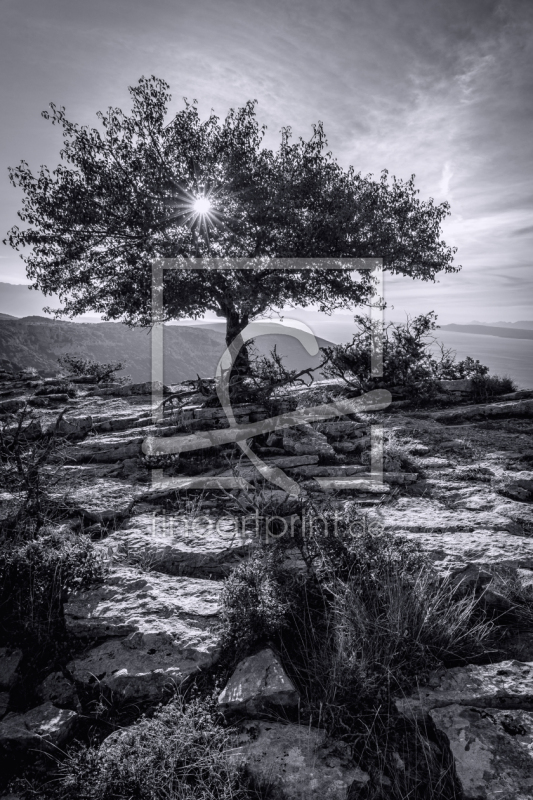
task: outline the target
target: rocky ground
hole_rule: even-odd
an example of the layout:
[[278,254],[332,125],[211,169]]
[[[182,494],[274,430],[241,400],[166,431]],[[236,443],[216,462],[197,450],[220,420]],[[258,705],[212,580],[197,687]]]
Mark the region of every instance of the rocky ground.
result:
[[[163,420],[152,422],[151,384],[110,385],[5,373],[0,376],[0,414],[8,428],[27,401],[34,412],[33,437],[55,424],[59,410],[67,408],[58,426],[65,439],[59,456],[46,467],[51,494],[64,509],[62,525],[89,535],[109,563],[106,582],[68,597],[64,609],[73,656],[61,672],[50,672],[36,689],[34,707],[24,707],[16,690],[24,660],[20,650],[0,650],[0,747],[4,757],[36,750],[54,752],[70,741],[95,709],[95,697],[112,697],[119,704],[144,708],[164,700],[170,688],[217,661],[217,639],[215,631],[222,582],[233,567],[248,556],[264,533],[245,504],[250,492],[259,498],[263,515],[275,515],[289,533],[294,510],[284,491],[265,481],[235,444],[174,456],[146,458],[142,445],[147,437],[187,436],[192,432],[222,430],[229,426],[221,410],[204,408],[202,395],[192,395],[179,413],[169,402]],[[333,507],[354,502],[374,523],[419,543],[444,575],[481,586],[488,604],[504,602],[490,587],[496,569],[515,566],[524,584],[533,583],[533,393],[519,392],[486,405],[467,405],[468,395],[447,387],[449,407],[410,411],[401,403],[371,415],[357,414],[256,436],[253,452],[297,481],[311,501],[328,497]],[[427,688],[399,702],[400,713],[430,721],[450,753],[465,798],[528,798],[533,797],[533,639],[515,632],[508,635],[494,664],[454,668],[434,676]],[[240,665],[219,699],[221,709],[239,709],[243,718],[237,755],[259,774],[278,773],[287,797],[347,799],[349,786],[365,787],[370,776],[351,765],[340,743],[326,741],[322,730],[261,719],[264,703],[286,707],[298,702],[297,692],[275,654],[267,649]],[[236,421],[243,426],[295,408],[299,399],[294,395],[274,410],[252,405],[237,408]],[[384,473],[377,483],[370,473],[372,426],[384,427]],[[241,478],[251,488],[194,490],[194,479],[204,476]],[[152,482],[151,468],[182,481],[182,490]],[[17,498],[2,494],[2,513],[5,519]]]

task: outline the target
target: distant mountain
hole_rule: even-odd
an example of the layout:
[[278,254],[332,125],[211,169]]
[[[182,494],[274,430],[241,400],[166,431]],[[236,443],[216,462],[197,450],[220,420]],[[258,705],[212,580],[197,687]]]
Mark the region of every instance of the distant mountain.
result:
[[529,320],[522,320],[515,322],[506,322],[500,321],[492,323],[487,323],[481,322],[474,320],[470,325],[479,325],[492,327],[507,328],[517,328],[529,330],[533,330],[533,321]]
[[531,324],[531,329],[514,327],[514,324],[508,323],[509,327],[490,326],[485,324],[480,323],[467,325],[457,324],[440,325],[440,330],[446,330],[488,336],[495,336],[503,338],[524,339],[533,339],[533,323],[523,323],[524,325]]
[[[60,321],[38,316],[31,316],[18,319],[3,315],[0,319],[0,367],[9,368],[35,367],[42,376],[57,374],[59,368],[58,357],[66,352],[74,352],[102,362],[121,361],[126,365],[123,374],[130,374],[135,383],[151,380],[151,339],[149,330],[131,329],[121,323],[79,323]],[[197,377],[213,377],[219,359],[224,349],[224,332],[201,326],[168,325],[164,330],[164,381],[170,384]],[[268,353],[276,345],[280,354],[286,357],[284,363],[288,369],[300,369],[305,366],[316,366],[320,361],[320,356],[310,357],[298,341],[289,336],[273,334],[257,338],[256,345],[259,353]],[[318,338],[319,346],[328,346],[330,342]]]

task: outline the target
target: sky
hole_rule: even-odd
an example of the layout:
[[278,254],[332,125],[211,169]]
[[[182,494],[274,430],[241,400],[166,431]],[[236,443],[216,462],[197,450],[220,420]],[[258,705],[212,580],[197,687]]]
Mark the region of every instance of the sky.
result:
[[[258,99],[258,118],[268,126],[265,145],[277,147],[281,127],[290,125],[295,136],[310,137],[313,123],[323,121],[332,152],[343,166],[378,176],[383,168],[405,180],[414,172],[421,197],[450,202],[452,213],[443,228],[443,239],[458,248],[456,263],[462,265],[461,273],[442,276],[437,284],[389,276],[385,282],[385,297],[395,317],[435,310],[441,323],[533,319],[533,135],[533,4],[528,0],[339,0],[194,0],[150,0],[0,0],[0,60],[2,121],[0,127],[0,239],[16,221],[22,195],[8,183],[7,168],[24,159],[36,170],[41,163],[53,168],[59,162],[60,132],[39,115],[52,101],[67,108],[67,116],[80,123],[96,125],[96,111],[112,106],[129,109],[128,86],[136,83],[141,75],[155,74],[170,83],[173,113],[182,107],[184,97],[197,99],[203,118],[213,110],[223,118],[230,108]],[[9,248],[0,244],[0,282],[27,283],[23,262]]]

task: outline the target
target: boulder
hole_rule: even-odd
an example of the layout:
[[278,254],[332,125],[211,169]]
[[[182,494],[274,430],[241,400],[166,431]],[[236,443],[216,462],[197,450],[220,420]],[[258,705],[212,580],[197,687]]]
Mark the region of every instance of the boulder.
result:
[[217,619],[220,584],[214,581],[166,576],[155,573],[143,573],[127,567],[114,567],[105,585],[73,595],[65,606],[66,629],[74,636],[96,640],[106,638],[112,639],[89,650],[68,664],[67,669],[76,681],[88,688],[99,684],[121,700],[160,701],[165,691],[199,669],[211,666],[217,655],[217,639],[212,626]]
[[274,707],[293,707],[299,704],[299,695],[294,685],[287,675],[280,661],[270,648],[266,648],[240,662],[218,698],[218,705],[222,711],[242,713],[252,717],[270,710]]
[[207,632],[183,625],[180,631],[175,627],[169,632],[156,631],[152,633],[137,632],[124,639],[113,639],[87,651],[70,662],[67,667],[76,681],[86,690],[98,690],[111,695],[113,702],[159,703],[188,677],[200,669],[210,667],[216,658],[216,638]]
[[436,671],[431,675],[427,685],[420,687],[410,695],[396,700],[396,707],[401,714],[411,719],[423,720],[431,710],[452,705],[471,706],[476,708],[519,709],[533,711],[533,662],[505,661],[500,663],[485,665],[471,665]]
[[202,577],[222,577],[228,575],[232,568],[248,556],[253,545],[250,535],[243,535],[241,519],[233,516],[222,517],[214,516],[145,513],[131,518],[121,528],[106,538],[102,545],[104,549],[130,561],[148,565],[151,569],[171,575]]
[[8,648],[0,648],[0,691],[9,692],[16,680],[17,670],[22,660],[23,654],[20,649]]
[[49,701],[23,714],[9,713],[0,723],[0,754],[5,757],[24,755],[30,750],[45,753],[57,753],[73,735],[78,718],[78,714],[72,710],[58,709]]
[[370,780],[369,775],[354,765],[351,759],[349,746],[342,742],[326,743],[326,732],[304,725],[291,724],[285,725],[276,722],[248,721],[240,726],[236,747],[232,754],[233,760],[245,764],[252,775],[275,790],[282,792],[284,800],[346,800],[353,795],[350,790],[364,789]]
[[218,619],[220,584],[214,581],[181,577],[172,577],[151,572],[143,572],[130,567],[114,566],[104,584],[87,590],[72,594],[64,608],[66,627],[72,636],[96,640],[112,637],[122,637],[137,632],[149,634],[164,633],[182,641],[184,646],[193,646],[195,642],[202,647],[212,644],[213,637],[208,628]]
[[297,426],[285,429],[283,435],[283,446],[286,451],[294,455],[317,455],[321,457],[335,458],[335,451],[329,443],[325,435],[320,433],[309,425],[303,424]]
[[515,401],[495,403],[480,405],[465,406],[439,412],[434,412],[431,417],[437,421],[446,424],[453,424],[467,421],[471,421],[487,419],[498,419],[521,418],[530,419],[533,415],[533,399],[524,399]]
[[508,474],[497,482],[496,487],[498,492],[503,495],[519,501],[529,501],[533,500],[533,473],[528,471],[523,471],[512,474]]
[[47,676],[37,689],[37,695],[41,702],[51,702],[54,706],[79,711],[81,710],[79,699],[73,682],[67,679],[62,672],[54,672]]
[[533,714],[520,710],[506,711],[490,708],[476,708],[455,704],[430,711],[430,716],[441,738],[448,746],[453,756],[455,772],[465,800],[529,800],[533,795]]

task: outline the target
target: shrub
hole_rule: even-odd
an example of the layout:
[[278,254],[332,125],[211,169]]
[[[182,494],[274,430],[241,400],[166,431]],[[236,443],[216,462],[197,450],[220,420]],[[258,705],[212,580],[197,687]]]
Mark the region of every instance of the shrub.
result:
[[3,530],[10,533],[13,538],[28,538],[37,534],[58,505],[50,496],[50,490],[54,482],[54,476],[51,471],[43,469],[53,459],[57,460],[64,441],[60,429],[64,411],[59,414],[53,427],[43,434],[40,424],[25,407],[17,414],[15,424],[5,424],[0,427],[0,475],[2,486],[11,493],[3,523]]
[[275,549],[266,549],[252,554],[249,560],[237,566],[225,582],[221,597],[221,646],[227,660],[234,662],[248,654],[256,644],[277,637],[286,625],[290,602],[290,597],[287,586],[289,576],[282,570],[280,553]]
[[[339,378],[353,391],[358,394],[380,388],[385,388],[416,403],[431,402],[440,392],[439,380],[473,379],[473,399],[477,402],[511,391],[516,387],[509,378],[488,375],[489,368],[470,357],[458,362],[454,353],[441,347],[440,356],[436,358],[430,350],[430,345],[435,341],[431,334],[437,327],[434,311],[408,320],[405,324],[392,323],[385,325],[364,316],[354,317],[360,328],[349,344],[321,348],[324,354],[323,372],[327,377]],[[377,335],[383,339],[383,376],[378,378],[371,376],[371,356]]]
[[58,359],[61,366],[69,371],[70,374],[82,377],[94,377],[98,383],[110,380],[114,373],[124,369],[124,364],[120,362],[101,363],[97,361],[81,356],[75,354],[67,353]]
[[104,564],[91,542],[84,537],[57,532],[44,533],[33,541],[16,544],[5,542],[0,545],[0,635],[7,645],[16,642],[42,644],[57,637],[63,623],[63,604],[70,591],[87,587],[104,576]]
[[232,763],[227,752],[231,743],[230,733],[217,723],[216,714],[209,702],[194,701],[185,706],[182,701],[176,700],[158,711],[152,719],[145,718],[131,727],[112,736],[101,748],[85,747],[69,756],[61,766],[62,778],[55,797],[83,800],[249,800],[260,795],[255,792],[242,769]]

